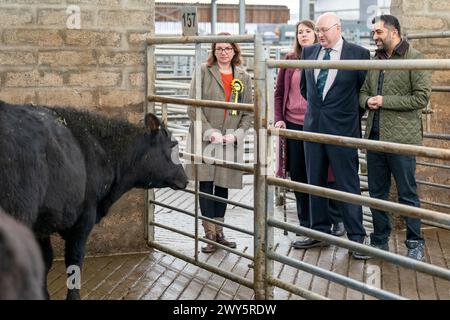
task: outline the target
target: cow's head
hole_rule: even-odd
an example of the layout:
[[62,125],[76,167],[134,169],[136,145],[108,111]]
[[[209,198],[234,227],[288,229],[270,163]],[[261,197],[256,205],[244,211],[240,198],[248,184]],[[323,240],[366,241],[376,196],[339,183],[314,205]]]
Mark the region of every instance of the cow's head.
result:
[[136,171],[138,179],[137,187],[148,188],[158,188],[169,187],[173,189],[182,189],[186,188],[188,181],[187,177],[179,159],[178,143],[165,126],[161,125],[159,119],[154,115],[150,113],[145,116],[145,125],[147,129],[142,142],[144,149],[139,152],[140,155],[135,163],[137,167]]

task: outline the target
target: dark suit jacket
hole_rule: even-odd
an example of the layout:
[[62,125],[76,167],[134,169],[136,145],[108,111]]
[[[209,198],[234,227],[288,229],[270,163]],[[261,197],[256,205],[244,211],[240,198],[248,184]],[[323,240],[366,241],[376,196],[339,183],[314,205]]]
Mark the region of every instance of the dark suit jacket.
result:
[[[360,89],[364,82],[367,71],[338,70],[335,80],[323,101],[318,98],[314,73],[314,69],[305,69],[302,71],[301,84],[301,92],[303,97],[307,100],[308,104],[304,125],[304,131],[355,137],[361,137],[360,120],[359,97]],[[341,55],[341,60],[370,60],[370,51],[357,45],[348,42],[344,40]],[[301,60],[316,60],[319,54],[321,47],[320,43],[303,48],[302,56]]]

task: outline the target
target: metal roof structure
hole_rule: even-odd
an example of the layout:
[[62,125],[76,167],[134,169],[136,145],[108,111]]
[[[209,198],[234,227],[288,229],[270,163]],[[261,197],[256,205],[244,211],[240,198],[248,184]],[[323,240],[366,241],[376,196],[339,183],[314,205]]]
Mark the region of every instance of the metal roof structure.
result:
[[[212,0],[178,0],[180,1],[172,0],[156,0],[155,2],[156,4],[160,3],[169,4],[178,4],[182,5],[191,4],[210,4]],[[221,5],[223,4],[230,5],[228,4],[237,5],[239,4],[239,0],[216,0],[216,4]],[[248,5],[269,5],[265,3],[261,3],[261,0],[245,0],[245,4]],[[271,5],[275,5],[277,4],[273,4]]]

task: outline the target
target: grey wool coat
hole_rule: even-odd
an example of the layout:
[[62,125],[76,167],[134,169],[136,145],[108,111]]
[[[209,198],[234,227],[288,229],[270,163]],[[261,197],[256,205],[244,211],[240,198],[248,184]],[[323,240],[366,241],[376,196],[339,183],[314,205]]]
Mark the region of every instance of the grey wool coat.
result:
[[[202,150],[203,156],[225,160],[240,163],[244,163],[243,159],[244,147],[244,138],[247,130],[251,127],[253,119],[253,114],[242,111],[237,111],[237,114],[233,114],[231,110],[227,110],[227,116],[225,120],[223,109],[215,109],[206,107],[202,107],[202,117],[201,121],[202,131]],[[198,177],[199,181],[212,181],[215,185],[226,188],[241,189],[243,172],[203,163],[198,165]],[[225,101],[225,93],[218,65],[209,66],[206,64],[202,64],[201,73],[202,89],[201,96],[202,100],[206,100]],[[244,85],[244,89],[242,93],[241,103],[252,103],[252,84],[250,75],[241,67],[236,66],[234,69],[234,78],[240,79]],[[191,153],[195,153],[194,144],[194,131],[195,107],[189,106],[187,112],[191,121],[187,143],[187,152]],[[230,145],[214,144],[210,143],[210,137],[213,132],[217,132],[223,135],[230,134],[234,134],[237,138],[235,143]],[[193,162],[188,161],[185,166],[186,174],[190,180],[195,180]],[[195,76],[191,82],[189,98],[195,98],[195,86],[196,80]]]

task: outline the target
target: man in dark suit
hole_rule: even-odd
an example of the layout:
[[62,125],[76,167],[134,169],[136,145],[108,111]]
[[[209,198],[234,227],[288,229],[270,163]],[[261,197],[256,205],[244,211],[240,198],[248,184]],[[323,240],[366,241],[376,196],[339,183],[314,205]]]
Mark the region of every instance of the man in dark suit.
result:
[[[301,94],[308,102],[303,131],[360,138],[361,134],[359,104],[359,91],[365,79],[366,71],[314,69],[303,69],[301,80]],[[323,187],[327,187],[327,169],[330,164],[335,177],[336,186],[338,190],[360,195],[360,184],[358,174],[358,158],[357,149],[344,147],[328,144],[305,142],[305,152],[308,180],[310,184]],[[301,60],[370,60],[370,54],[368,50],[356,45],[349,43],[342,38],[340,19],[333,13],[325,13],[318,18],[316,25],[316,31],[319,37],[319,43],[304,48]],[[362,206],[342,202],[343,220],[347,235],[350,240],[363,243],[366,235],[362,221]],[[326,233],[331,233],[331,224],[328,213],[328,199],[316,196],[311,196],[310,207],[311,228]],[[326,243],[310,238],[295,242],[294,248],[308,248],[327,245]],[[365,255],[355,252],[349,252],[355,259],[365,259]]]

